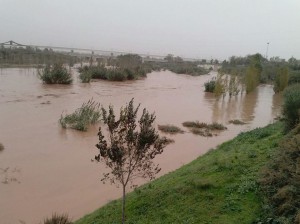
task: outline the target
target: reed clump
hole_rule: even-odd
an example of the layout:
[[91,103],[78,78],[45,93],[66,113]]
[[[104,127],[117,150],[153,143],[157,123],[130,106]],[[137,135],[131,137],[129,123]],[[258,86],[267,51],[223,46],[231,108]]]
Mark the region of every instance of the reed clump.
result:
[[101,116],[100,103],[95,102],[92,98],[87,102],[82,104],[81,108],[76,109],[74,113],[65,115],[61,115],[61,117],[59,120],[59,122],[63,128],[70,128],[75,129],[81,131],[87,131],[89,125],[95,124],[95,123],[99,121]]
[[72,222],[67,214],[64,214],[60,215],[55,213],[50,217],[52,218],[46,218],[43,222],[43,224],[71,224],[74,222]]

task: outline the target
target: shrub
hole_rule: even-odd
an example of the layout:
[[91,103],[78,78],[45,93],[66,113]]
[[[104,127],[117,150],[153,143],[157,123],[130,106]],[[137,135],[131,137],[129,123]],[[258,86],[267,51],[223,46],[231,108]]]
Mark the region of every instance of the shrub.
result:
[[172,134],[183,133],[185,132],[178,127],[173,125],[158,125],[158,129],[163,132]]
[[89,83],[92,78],[92,74],[93,75],[91,71],[85,70],[81,72],[79,76],[80,80],[84,83]]
[[127,79],[127,73],[123,70],[119,69],[116,69],[112,70],[108,70],[107,73],[107,79],[111,81],[123,81]]
[[297,84],[295,83],[300,83],[300,72],[299,70],[297,71],[291,71],[289,75],[288,85]]
[[95,79],[100,79],[114,81],[136,80],[138,77],[145,77],[147,72],[151,72],[151,69],[146,70],[146,69],[140,66],[134,67],[129,67],[121,68],[119,67],[107,68],[103,66],[84,66],[77,71],[79,71],[81,80],[84,80],[81,78],[88,78],[88,80],[92,78]]
[[287,67],[282,67],[278,69],[275,79],[274,88],[273,88],[275,92],[279,92],[284,90],[288,85],[289,77],[289,72]]
[[58,63],[53,65],[52,66],[48,65],[43,69],[42,70],[38,70],[38,74],[40,78],[44,83],[49,84],[71,84],[72,82],[72,76],[65,67],[61,64]]
[[223,125],[219,123],[215,122],[213,122],[213,123],[208,125],[208,129],[213,130],[225,130],[228,128]]
[[100,110],[100,103],[97,103],[92,99],[87,102],[88,103],[83,103],[81,107],[79,108],[73,113],[65,116],[61,115],[61,117],[59,120],[60,123],[63,128],[70,128],[75,129],[81,131],[87,131],[89,125],[94,124],[99,121],[101,113]]
[[268,206],[270,209],[269,213],[276,217],[276,219],[280,220],[284,219],[288,221],[284,223],[297,223],[297,219],[299,219],[300,193],[300,189],[299,168],[298,166],[300,159],[299,147],[300,143],[300,133],[299,135],[300,125],[296,128],[290,133],[280,142],[278,151],[270,161],[265,168],[261,173],[261,177],[259,182],[261,186],[261,189],[267,200]]
[[285,120],[286,128],[287,131],[292,129],[293,128],[299,123],[300,117],[300,84],[296,84],[287,88],[284,92],[283,115]]
[[133,80],[137,78],[137,74],[132,71],[133,70],[128,69],[124,69],[124,71],[126,74],[127,79],[129,80]]
[[4,150],[4,147],[2,143],[0,143],[0,152]]
[[67,214],[57,215],[59,214],[53,214],[51,218],[46,218],[43,222],[43,224],[72,224],[72,223]]
[[209,81],[204,83],[205,88],[205,92],[209,92],[213,93],[215,89],[216,80],[215,82],[215,80],[211,80]]
[[108,69],[107,69],[103,66],[95,66],[97,67],[93,66],[95,67],[90,67],[89,71],[91,72],[92,78],[97,79],[101,79],[106,80],[107,78],[107,73]]

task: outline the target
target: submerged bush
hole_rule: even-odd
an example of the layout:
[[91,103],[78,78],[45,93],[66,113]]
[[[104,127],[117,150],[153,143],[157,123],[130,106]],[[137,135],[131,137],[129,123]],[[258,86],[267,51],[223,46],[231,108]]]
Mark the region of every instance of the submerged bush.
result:
[[51,218],[46,218],[43,222],[43,224],[72,224],[72,223],[67,214],[57,215],[59,214],[53,214]]
[[204,137],[211,137],[214,135],[207,129],[193,128],[192,127],[191,132],[196,135],[200,135]]
[[184,127],[193,128],[207,128],[208,126],[207,124],[202,122],[196,121],[187,121],[182,123]]
[[163,132],[172,134],[183,133],[185,132],[178,127],[173,125],[158,125],[158,129]]
[[289,86],[284,92],[283,115],[285,120],[286,128],[287,131],[290,130],[296,126],[300,121],[300,84],[294,84],[296,85]]
[[4,147],[2,143],[0,143],[0,152],[4,150]]
[[75,129],[81,131],[87,131],[89,125],[94,124],[99,121],[101,113],[100,110],[100,103],[97,103],[91,99],[87,103],[83,103],[81,107],[79,108],[73,113],[65,116],[61,115],[61,117],[59,120],[60,123],[63,128],[70,128]]
[[214,123],[208,125],[208,129],[213,130],[225,130],[228,128],[226,127],[222,124],[216,122],[212,122]]
[[246,124],[246,123],[240,120],[234,119],[236,120],[230,120],[229,123],[232,124],[238,125],[242,125]]
[[134,80],[139,78],[140,77],[145,77],[147,72],[149,72],[150,71],[140,66],[134,67],[113,67],[107,68],[103,66],[85,66],[79,69],[79,71],[81,80],[86,79],[88,80],[92,78],[95,79],[100,79],[113,81],[117,81]]
[[209,92],[214,93],[216,81],[213,79],[209,81],[204,83],[205,91],[205,92]]
[[81,72],[79,76],[80,80],[84,83],[89,83],[91,81],[92,77],[92,72],[88,71],[89,70],[85,70]]
[[46,67],[40,70],[38,70],[38,74],[40,78],[44,83],[49,84],[71,84],[72,82],[72,76],[65,67],[61,64],[58,63],[51,66],[50,65],[46,65]]
[[191,131],[193,134],[200,135],[206,137],[212,137],[213,135],[214,134],[210,132],[212,131],[221,130],[225,130],[228,128],[223,125],[216,122],[214,122],[211,124],[209,124],[197,121],[187,121],[182,123],[184,127],[188,127]]
[[107,79],[111,81],[123,81],[127,80],[127,74],[124,70],[116,69],[114,70],[108,70],[107,73]]

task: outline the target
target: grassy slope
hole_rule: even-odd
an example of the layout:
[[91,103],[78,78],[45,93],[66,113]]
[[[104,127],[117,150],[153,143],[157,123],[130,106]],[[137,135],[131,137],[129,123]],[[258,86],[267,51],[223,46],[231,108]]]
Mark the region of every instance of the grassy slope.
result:
[[[282,137],[281,131],[282,129],[280,122],[261,129],[256,129],[250,132],[240,134],[239,136],[223,144],[216,149],[211,151],[179,169],[137,189],[132,193],[128,194],[126,211],[127,223],[218,223],[224,224],[229,223],[250,223],[258,218],[262,210],[262,206],[258,191],[258,186],[256,181],[258,177],[258,172],[274,152],[278,142]],[[116,200],[77,221],[76,224],[120,223],[121,213],[121,205],[120,200]]]

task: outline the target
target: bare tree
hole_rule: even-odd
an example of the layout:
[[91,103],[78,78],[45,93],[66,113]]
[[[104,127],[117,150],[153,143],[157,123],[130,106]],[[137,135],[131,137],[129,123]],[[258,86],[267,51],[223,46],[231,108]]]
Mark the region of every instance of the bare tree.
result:
[[128,185],[133,186],[133,180],[138,177],[145,178],[154,179],[155,175],[161,170],[158,165],[155,165],[153,161],[156,155],[161,154],[168,141],[166,138],[161,138],[153,126],[153,123],[156,118],[154,114],[150,114],[145,108],[138,122],[136,121],[138,112],[140,105],[135,108],[132,100],[125,107],[120,109],[120,116],[117,120],[112,105],[107,112],[103,107],[102,109],[104,124],[108,125],[108,139],[106,141],[100,126],[98,134],[99,142],[96,146],[99,150],[99,154],[95,156],[95,160],[104,162],[111,171],[103,174],[104,176],[101,180],[104,182],[108,180],[113,184],[121,184],[123,192],[122,205],[122,223],[125,223],[125,200],[126,188]]

